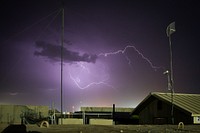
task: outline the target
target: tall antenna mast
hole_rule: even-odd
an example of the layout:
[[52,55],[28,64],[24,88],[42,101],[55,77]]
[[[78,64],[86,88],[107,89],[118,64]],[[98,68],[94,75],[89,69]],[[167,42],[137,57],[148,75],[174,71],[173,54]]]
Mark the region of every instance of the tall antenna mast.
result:
[[166,30],[167,36],[169,37],[169,41],[170,55],[170,82],[171,98],[171,106],[172,104],[171,110],[171,114],[172,124],[174,124],[174,102],[173,104],[174,100],[174,87],[173,72],[173,62],[172,49],[171,34],[172,34],[176,31],[175,26],[175,22],[173,22],[169,24]]
[[62,17],[61,33],[61,91],[60,89],[61,93],[61,100],[60,98],[61,102],[61,126],[63,123],[63,115],[62,117],[63,111],[63,52],[64,38],[64,2],[62,2],[61,14],[63,15],[61,15]]

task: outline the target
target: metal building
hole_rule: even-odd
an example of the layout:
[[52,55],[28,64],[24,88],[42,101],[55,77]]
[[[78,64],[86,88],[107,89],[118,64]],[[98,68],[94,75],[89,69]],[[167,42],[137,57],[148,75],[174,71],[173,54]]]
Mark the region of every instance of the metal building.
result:
[[[172,122],[172,117],[174,121],[174,124],[179,124],[177,123],[182,122],[185,124],[200,124],[200,94],[185,94],[175,93],[174,92],[173,97],[171,93],[166,93],[152,92],[136,107],[132,113],[132,115],[138,115],[139,117],[139,124],[171,124]],[[173,105],[173,109],[172,111],[172,107]]]

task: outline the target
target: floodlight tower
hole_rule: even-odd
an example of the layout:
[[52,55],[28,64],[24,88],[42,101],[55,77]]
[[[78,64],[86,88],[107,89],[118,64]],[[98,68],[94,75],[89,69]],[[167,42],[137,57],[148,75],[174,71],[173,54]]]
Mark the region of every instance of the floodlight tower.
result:
[[173,105],[174,99],[174,87],[173,72],[173,58],[172,49],[171,34],[172,34],[176,31],[175,28],[175,22],[173,22],[169,24],[166,30],[167,35],[169,39],[169,43],[170,57],[170,73],[168,73],[168,74],[170,81],[168,82],[168,86],[171,91],[171,107],[172,105],[171,112],[171,116],[172,124],[174,124],[174,103]]

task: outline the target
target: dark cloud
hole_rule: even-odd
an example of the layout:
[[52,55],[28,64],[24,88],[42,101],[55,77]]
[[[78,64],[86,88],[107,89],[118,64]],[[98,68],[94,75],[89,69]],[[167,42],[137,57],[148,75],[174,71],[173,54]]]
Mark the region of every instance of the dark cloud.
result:
[[[54,61],[60,61],[61,55],[61,46],[56,45],[52,44],[42,41],[37,41],[36,44],[36,48],[42,49],[40,51],[36,51],[35,50],[34,55],[39,56],[43,56]],[[97,58],[97,55],[85,53],[82,55],[79,54],[79,52],[76,52],[68,50],[66,47],[63,47],[63,56],[64,62],[73,62],[80,61],[95,63]]]

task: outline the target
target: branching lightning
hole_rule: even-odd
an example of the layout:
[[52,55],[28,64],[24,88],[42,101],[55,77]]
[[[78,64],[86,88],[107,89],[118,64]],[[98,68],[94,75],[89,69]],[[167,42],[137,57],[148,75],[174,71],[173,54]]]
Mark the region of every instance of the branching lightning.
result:
[[[79,62],[78,61],[77,66],[78,64],[81,69],[80,68],[80,72],[77,77],[72,76],[72,75],[69,71],[69,76],[70,78],[75,84],[79,89],[85,89],[90,87],[94,85],[104,85],[109,87],[115,89],[113,86],[105,82],[109,80],[108,76],[102,80],[97,81],[95,82],[91,82],[88,84],[84,86],[80,85],[82,80],[80,78],[79,74],[83,73],[87,74],[91,74],[90,71],[89,67],[86,67],[88,66],[83,63],[85,62]],[[131,45],[127,45],[124,49],[121,49],[113,52],[101,53],[97,55],[99,56],[103,56],[105,57],[113,55],[122,54],[124,55],[128,63],[131,68],[133,67],[132,64],[131,60],[126,53],[127,49],[131,48],[132,49],[144,60],[149,64],[152,69],[156,70],[161,68],[163,67],[158,67],[154,65],[153,64],[150,60],[151,59],[149,59],[142,54],[143,53],[139,51],[135,46]]]
[[86,67],[83,62],[79,62],[78,65],[82,68],[83,72],[84,70],[88,73],[90,73],[89,68]]
[[127,55],[124,55],[126,59],[128,62],[128,64],[132,70],[133,66],[131,60]]
[[[109,78],[107,75],[105,79],[98,81],[94,82],[90,82],[90,83],[84,86],[79,85],[81,84],[81,78],[80,80],[79,76],[73,77],[71,73],[72,72],[69,72],[69,76],[70,78],[76,85],[79,89],[86,89],[94,85],[104,85],[113,89],[115,89],[114,86],[111,85],[105,82],[109,80]],[[90,70],[86,65],[85,66],[83,62],[78,62],[80,63],[77,63],[81,69],[79,74],[84,73],[82,72],[87,72],[87,74],[90,74]]]
[[[111,85],[105,82],[107,80],[103,81],[105,80],[97,82],[92,82],[84,86],[80,86],[79,82],[81,81],[77,81],[70,73],[69,76],[70,74],[70,79],[74,82],[79,89],[85,89],[91,87],[93,85],[101,85],[101,84],[109,87],[114,89],[115,88]],[[80,80],[80,79],[79,78],[79,80]]]
[[[128,48],[131,48],[135,50],[141,57],[143,59],[147,62],[148,62],[152,69],[153,68],[155,70],[160,69],[158,68],[162,68],[160,67],[154,66],[152,62],[139,51],[135,46],[131,45],[127,45],[123,50],[119,50],[112,52],[105,53],[101,53],[97,56],[105,56],[105,57],[118,54],[124,54]],[[127,60],[129,65],[131,64],[131,60],[127,57],[129,56],[125,56]]]

